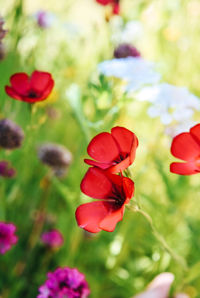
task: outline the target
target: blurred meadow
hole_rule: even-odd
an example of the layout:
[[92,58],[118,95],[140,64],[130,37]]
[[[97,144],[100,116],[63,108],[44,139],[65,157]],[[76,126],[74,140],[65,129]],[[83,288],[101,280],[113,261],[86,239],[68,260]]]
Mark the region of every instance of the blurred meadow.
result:
[[[0,221],[15,223],[17,230],[18,242],[5,254],[0,256],[0,298],[37,297],[39,286],[45,282],[47,272],[53,271],[58,267],[75,267],[84,274],[91,291],[90,298],[129,298],[145,290],[150,281],[161,272],[171,272],[176,276],[171,291],[171,297],[178,292],[186,293],[190,297],[200,297],[200,193],[199,174],[191,176],[183,176],[170,173],[169,166],[175,159],[169,151],[174,134],[165,133],[173,131],[176,121],[168,124],[162,122],[159,116],[153,117],[147,112],[152,102],[138,99],[139,93],[143,91],[143,87],[135,92],[124,92],[124,82],[118,78],[105,76],[98,71],[98,64],[103,61],[113,59],[114,49],[122,42],[128,42],[138,49],[143,59],[154,62],[156,71],[161,75],[160,82],[185,87],[200,100],[200,21],[200,1],[196,0],[120,0],[120,15],[112,15],[108,6],[102,6],[94,0],[12,0],[0,0],[0,13],[4,20],[4,28],[7,32],[3,40],[5,51],[0,62],[0,119],[9,118],[23,129],[25,137],[21,147],[15,150],[6,150],[1,147],[1,160],[9,161],[16,170],[16,174],[13,178],[0,177]],[[117,224],[114,232],[101,232],[93,234],[83,230],[77,224],[75,216],[76,209],[79,205],[93,200],[80,192],[80,183],[88,167],[83,161],[87,156],[87,145],[94,136],[103,131],[110,131],[113,126],[123,126],[135,133],[139,141],[135,160],[129,169],[135,185],[135,198],[140,205],[151,217],[155,228],[159,235],[153,231],[145,217],[130,208],[126,208],[123,220]],[[5,87],[14,73],[25,72],[30,75],[34,70],[49,72],[56,83],[48,99],[32,105],[13,99],[6,94]],[[38,159],[38,148],[45,143],[53,143],[65,146],[72,153],[72,160],[65,177],[59,177]],[[64,243],[60,248],[52,249],[41,243],[40,237],[43,232],[50,229],[58,229],[63,235]],[[37,11],[47,12],[49,19],[49,25],[43,27],[38,24]],[[200,122],[200,109],[194,109],[193,121]],[[165,247],[165,241],[172,251]],[[134,199],[130,206],[134,207]]]

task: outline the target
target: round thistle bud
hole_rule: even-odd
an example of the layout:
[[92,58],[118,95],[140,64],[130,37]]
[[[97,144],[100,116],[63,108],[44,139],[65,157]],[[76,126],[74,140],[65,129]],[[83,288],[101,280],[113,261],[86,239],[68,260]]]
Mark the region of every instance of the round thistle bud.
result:
[[120,44],[114,51],[114,57],[117,58],[135,57],[139,57],[141,56],[138,50],[133,46],[129,44]]
[[0,15],[0,43],[5,36],[7,32],[7,30],[3,29],[4,24],[4,20]]
[[42,163],[46,164],[47,165],[53,169],[55,174],[58,176],[63,176],[66,172],[72,160],[72,154],[63,146],[55,144],[48,143],[39,147],[38,152],[38,156]]
[[15,123],[8,119],[2,119],[4,120],[0,120],[0,145],[2,148],[9,149],[14,149],[20,147],[22,142],[24,138],[24,134],[22,128],[15,124]]

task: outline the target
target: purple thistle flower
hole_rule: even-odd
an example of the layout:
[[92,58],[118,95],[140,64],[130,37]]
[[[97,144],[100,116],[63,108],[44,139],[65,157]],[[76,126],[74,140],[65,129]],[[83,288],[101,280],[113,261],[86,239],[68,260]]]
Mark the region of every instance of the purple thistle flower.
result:
[[39,289],[40,294],[36,297],[39,298],[65,298],[63,297],[72,298],[87,298],[90,293],[90,291],[84,275],[81,273],[75,268],[63,267],[65,268],[58,268],[53,272],[51,274],[51,272],[47,274],[48,278],[44,284]]
[[51,248],[58,247],[59,247],[63,245],[64,240],[62,234],[57,230],[56,229],[46,232],[44,232],[41,236],[41,241],[48,246],[53,247]]
[[11,249],[11,246],[16,244],[18,240],[18,237],[15,235],[14,234],[16,230],[16,226],[14,224],[10,223],[0,222],[0,254],[5,254],[5,252]]
[[0,145],[2,148],[9,149],[15,149],[21,146],[21,144],[24,138],[24,134],[22,128],[15,124],[15,123],[8,119],[2,119],[4,120],[0,120]]
[[114,51],[114,57],[116,58],[120,58],[135,57],[139,57],[141,56],[138,50],[133,46],[129,44],[123,43],[125,44],[120,44]]
[[15,169],[14,168],[10,168],[9,165],[10,164],[6,161],[0,161],[0,176],[6,177],[8,178],[12,178],[16,173]]

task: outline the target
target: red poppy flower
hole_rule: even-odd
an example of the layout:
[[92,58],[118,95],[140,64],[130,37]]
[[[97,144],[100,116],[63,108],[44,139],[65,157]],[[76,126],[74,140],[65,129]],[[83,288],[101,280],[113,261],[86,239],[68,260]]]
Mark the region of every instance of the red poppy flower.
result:
[[34,71],[30,77],[25,73],[17,73],[11,76],[10,80],[11,86],[6,86],[5,89],[6,93],[11,97],[17,100],[24,101],[29,103],[33,103],[41,101],[46,99],[51,92],[53,88],[54,84],[54,80],[52,78],[51,74],[46,72]]
[[125,128],[121,127],[115,127],[111,129],[111,133],[104,132],[99,134],[92,139],[88,146],[87,151],[90,156],[97,161],[86,159],[84,160],[87,164],[98,167],[102,169],[107,170],[111,173],[117,173],[125,169],[132,164],[135,158],[136,151],[137,145],[138,147],[138,142],[137,138],[134,133]]
[[183,163],[177,162],[173,162],[170,166],[170,171],[177,174],[184,175],[189,175],[196,174],[200,172],[200,124],[196,125],[190,129],[190,132],[185,132],[178,135],[173,139],[171,147],[171,153],[176,157],[186,162]]
[[112,7],[113,14],[119,14],[120,10],[120,6],[119,4],[120,0],[97,0],[95,1],[104,6],[109,5],[113,6]]
[[134,193],[134,184],[132,180],[128,178],[116,175],[110,174],[96,167],[93,167],[88,170],[81,183],[81,191],[85,194],[91,197],[97,199],[101,200],[84,204],[79,206],[76,211],[76,219],[79,226],[84,229],[92,233],[96,233],[102,230],[106,231],[111,232],[115,229],[117,222],[121,221],[123,217],[125,206],[130,200]]

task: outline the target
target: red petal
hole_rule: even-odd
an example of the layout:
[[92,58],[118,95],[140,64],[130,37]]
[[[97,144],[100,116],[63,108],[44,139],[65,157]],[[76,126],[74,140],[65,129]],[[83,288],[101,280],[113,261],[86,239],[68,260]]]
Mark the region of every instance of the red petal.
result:
[[200,145],[200,124],[198,124],[196,125],[190,129],[190,133],[197,143]]
[[87,150],[89,155],[96,160],[100,162],[106,163],[111,162],[117,158],[119,154],[118,146],[117,145],[111,134],[107,133],[108,132],[104,132],[99,134],[93,138],[88,146],[88,148]]
[[84,162],[89,165],[93,166],[98,167],[104,170],[110,167],[110,164],[102,163],[98,162],[88,159],[84,159]]
[[115,210],[111,208],[110,211],[99,224],[99,227],[103,230],[110,232],[114,231],[115,228],[117,223],[123,219],[124,209],[124,205],[120,208]]
[[104,202],[103,201],[99,201],[97,202],[87,203],[79,206],[77,209],[75,214],[78,225],[82,228],[92,233],[96,233],[102,230],[99,226],[99,224],[109,212],[109,209],[112,208],[112,205]]
[[134,193],[134,182],[130,179],[126,177],[123,177],[123,186],[124,192],[126,196],[126,200],[125,203],[128,203],[131,198],[133,197]]
[[136,149],[138,145],[138,141],[137,138],[134,133],[133,133],[129,130],[123,127],[113,127],[111,131],[111,135],[113,136],[117,143],[120,149],[120,152],[126,153],[130,154],[133,146],[135,150]]
[[174,173],[181,175],[189,175],[196,174],[200,172],[200,169],[196,166],[195,162],[181,163],[175,162],[170,165],[170,170],[173,174]]
[[176,157],[183,160],[187,161],[191,161],[195,159],[200,153],[200,147],[196,142],[192,136],[188,133],[182,133],[178,135],[173,139],[171,147],[171,153]]
[[119,163],[113,166],[112,166],[107,170],[108,172],[113,174],[121,172],[127,168],[132,164],[131,159],[131,158],[129,155],[128,157]]
[[6,93],[11,97],[17,100],[22,100],[22,97],[17,93],[16,92],[16,91],[11,88],[13,87],[6,86],[5,89]]
[[102,5],[106,5],[110,4],[111,0],[95,0]]
[[113,14],[114,14],[118,15],[120,12],[120,7],[119,3],[114,3],[113,6]]
[[12,88],[17,92],[15,93],[19,93],[19,95],[26,95],[29,88],[29,78],[27,74],[25,73],[17,73],[13,75],[12,75],[10,79],[10,81]]
[[30,88],[40,93],[40,92],[44,92],[48,86],[50,81],[52,81],[52,78],[50,73],[46,72],[34,71],[31,76],[30,83]]
[[40,99],[40,101],[45,100],[50,94],[54,86],[54,80],[51,79],[48,84],[48,85],[44,91]]
[[93,198],[100,199],[107,199],[110,194],[112,194],[112,184],[111,182],[106,175],[101,169],[95,168],[89,168],[82,181],[80,187],[82,192],[87,195]]

